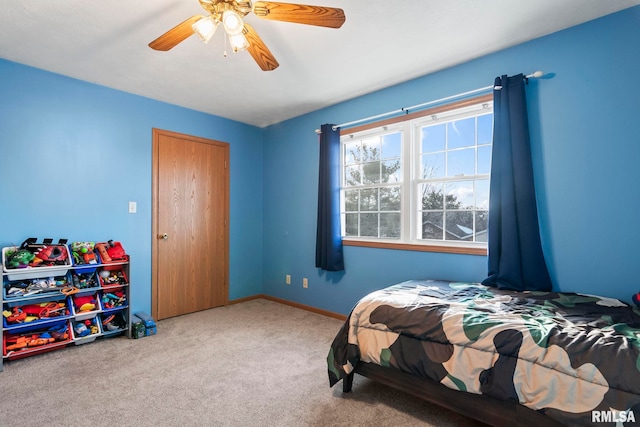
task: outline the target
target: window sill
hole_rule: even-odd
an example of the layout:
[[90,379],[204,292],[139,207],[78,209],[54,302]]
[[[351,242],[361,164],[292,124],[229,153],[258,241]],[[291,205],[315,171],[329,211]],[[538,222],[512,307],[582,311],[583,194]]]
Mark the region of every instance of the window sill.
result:
[[487,248],[479,248],[439,245],[429,245],[400,243],[378,242],[355,240],[342,239],[343,246],[351,246],[399,250],[417,251],[458,254],[487,256]]

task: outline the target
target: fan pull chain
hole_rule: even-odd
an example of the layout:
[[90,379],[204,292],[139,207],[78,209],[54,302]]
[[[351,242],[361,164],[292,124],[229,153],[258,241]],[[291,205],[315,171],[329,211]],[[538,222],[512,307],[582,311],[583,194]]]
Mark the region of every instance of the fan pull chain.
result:
[[227,37],[223,37],[224,39],[224,46],[223,55],[226,59],[227,55],[227,49],[226,51],[227,45]]

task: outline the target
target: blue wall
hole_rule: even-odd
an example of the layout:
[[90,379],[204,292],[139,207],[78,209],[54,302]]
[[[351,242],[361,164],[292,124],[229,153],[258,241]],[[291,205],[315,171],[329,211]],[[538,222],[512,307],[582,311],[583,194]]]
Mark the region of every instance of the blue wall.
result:
[[[152,127],[228,142],[230,146],[230,247],[229,298],[233,299],[262,293],[262,203],[263,131],[258,128],[57,75],[0,59],[0,172],[3,178],[0,195],[0,247],[19,244],[27,237],[104,241],[109,239],[120,240],[131,257],[132,309],[151,312],[151,247]],[[138,214],[127,213],[128,201],[137,201]]]
[[[352,247],[345,247],[346,272],[323,274],[314,267],[318,146],[315,130],[323,123],[343,123],[489,85],[495,76],[545,70],[548,78],[531,81],[527,90],[528,96],[535,178],[538,195],[542,239],[546,258],[556,290],[592,293],[628,300],[640,287],[640,259],[637,248],[640,238],[637,164],[640,159],[640,95],[638,79],[633,76],[640,68],[640,6],[630,9],[463,64],[266,128],[264,158],[264,293],[345,314],[359,298],[369,291],[403,280],[415,278],[442,278],[479,281],[486,276],[487,257],[426,253]],[[309,277],[309,289],[301,288],[302,277]],[[284,284],[285,274],[292,274],[293,285]]]
[[[314,267],[318,146],[315,130],[323,123],[342,123],[492,84],[494,76],[544,70],[550,78],[531,81],[528,90],[533,154],[543,245],[556,290],[588,292],[627,300],[639,289],[640,265],[636,248],[640,238],[640,227],[636,226],[640,205],[635,187],[637,161],[640,157],[640,107],[638,82],[633,75],[640,69],[640,6],[588,23],[427,76],[262,129],[53,74],[0,59],[0,172],[3,178],[0,194],[0,246],[16,245],[29,236],[91,240],[120,239],[132,257],[133,309],[150,311],[151,273],[151,133],[153,127],[229,142],[231,151],[230,300],[263,293],[344,314],[367,292],[403,280],[427,277],[469,281],[485,278],[487,257],[345,247],[346,273],[323,274]],[[127,214],[127,201],[138,201],[138,214]],[[309,277],[309,289],[302,289],[302,277]],[[285,285],[285,274],[292,274],[293,284]]]

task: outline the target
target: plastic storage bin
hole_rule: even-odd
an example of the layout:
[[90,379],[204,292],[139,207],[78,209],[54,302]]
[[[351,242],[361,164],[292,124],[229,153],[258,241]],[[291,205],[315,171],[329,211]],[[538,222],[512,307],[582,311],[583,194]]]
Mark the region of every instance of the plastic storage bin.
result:
[[97,291],[100,287],[100,283],[96,272],[95,271],[96,267],[93,272],[84,271],[84,269],[80,270],[76,269],[72,269],[69,273],[69,281],[70,285],[77,289],[76,293],[80,294],[84,294],[91,293]]
[[63,291],[67,290],[70,285],[70,279],[68,274],[63,276],[51,277],[33,278],[21,280],[16,280],[5,283],[3,287],[3,300],[5,303],[20,299],[27,299],[31,302],[38,300],[46,300],[51,299],[57,295],[64,295]]
[[37,325],[56,322],[70,317],[71,313],[71,302],[69,297],[63,297],[43,302],[21,301],[20,304],[4,304],[3,311],[11,312],[11,316],[3,316],[3,327],[12,333],[27,330]]
[[124,311],[118,311],[116,312],[106,313],[101,313],[98,317],[101,323],[102,332],[105,337],[108,336],[118,334],[124,332],[128,330],[128,325],[126,320]]
[[[80,321],[95,318],[96,316],[102,309],[99,296],[98,297],[97,293],[92,295],[72,295],[71,299],[72,301],[71,307],[72,309],[72,315],[74,319]],[[93,304],[93,308],[89,309],[82,309],[85,304]]]
[[124,267],[120,265],[108,265],[103,267],[97,272],[100,285],[103,289],[109,289],[121,287],[128,286],[129,283],[127,275]]
[[85,344],[93,341],[102,334],[101,323],[98,319],[98,317],[94,317],[90,319],[80,320],[71,320],[72,329],[71,327],[72,339],[75,345]]
[[15,268],[9,268],[7,264],[7,259],[11,253],[20,249],[17,247],[4,247],[2,250],[2,256],[3,270],[7,275],[9,280],[20,280],[29,279],[46,276],[46,275],[55,276],[65,276],[72,264],[70,253],[68,247],[65,245],[50,245],[58,247],[62,251],[66,252],[65,257],[64,264],[48,266],[39,266],[31,267],[31,266]]
[[63,320],[45,325],[32,325],[28,328],[22,330],[18,333],[12,333],[6,330],[3,334],[3,355],[11,360],[42,353],[53,350],[66,345],[71,342],[72,338],[69,320]]
[[83,273],[92,273],[96,271],[101,261],[99,256],[95,250],[95,242],[72,242],[69,246],[73,264],[76,272]]

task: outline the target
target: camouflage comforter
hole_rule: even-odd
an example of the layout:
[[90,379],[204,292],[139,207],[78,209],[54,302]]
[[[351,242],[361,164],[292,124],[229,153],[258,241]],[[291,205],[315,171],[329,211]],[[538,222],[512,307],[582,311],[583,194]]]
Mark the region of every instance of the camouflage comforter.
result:
[[514,399],[531,409],[540,411],[568,425],[593,425],[594,418],[614,420],[637,418],[640,423],[640,311],[614,299],[582,294],[550,292],[518,292],[504,291],[474,283],[461,283],[429,280],[404,282],[372,293],[360,300],[335,338],[328,356],[329,379],[331,387],[347,375],[361,361],[392,367],[411,374],[432,379],[454,389],[487,395],[499,399]]

